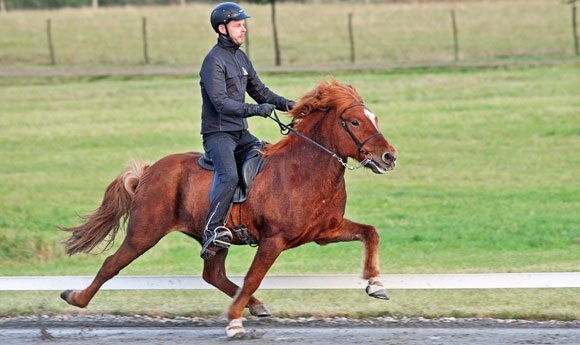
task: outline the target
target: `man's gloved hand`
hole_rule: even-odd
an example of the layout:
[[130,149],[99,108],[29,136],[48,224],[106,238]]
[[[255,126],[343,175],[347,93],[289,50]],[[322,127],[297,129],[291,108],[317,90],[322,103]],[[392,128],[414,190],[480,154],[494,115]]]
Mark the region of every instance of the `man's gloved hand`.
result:
[[288,100],[287,105],[287,111],[292,111],[290,110],[294,109],[295,105],[295,101],[291,100]]
[[264,117],[268,117],[275,109],[275,105],[267,103],[265,103],[257,105],[255,112],[255,114]]

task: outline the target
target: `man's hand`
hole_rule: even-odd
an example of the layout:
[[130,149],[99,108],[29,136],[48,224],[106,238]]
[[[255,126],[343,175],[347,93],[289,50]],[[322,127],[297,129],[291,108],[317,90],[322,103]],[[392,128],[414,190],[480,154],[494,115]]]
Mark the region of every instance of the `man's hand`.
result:
[[275,105],[267,103],[263,103],[258,105],[256,111],[256,115],[258,115],[264,117],[268,117],[275,109]]

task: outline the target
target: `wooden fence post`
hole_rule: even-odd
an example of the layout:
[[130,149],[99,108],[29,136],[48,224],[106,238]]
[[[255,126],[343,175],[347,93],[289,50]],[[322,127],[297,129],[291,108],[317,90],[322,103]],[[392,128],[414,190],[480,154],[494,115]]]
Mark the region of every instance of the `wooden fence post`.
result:
[[51,64],[54,65],[56,64],[55,60],[53,44],[52,40],[51,25],[51,19],[48,19],[47,22],[46,31],[47,29],[47,35],[48,45],[50,57]]
[[271,8],[271,16],[273,31],[274,40],[275,52],[275,65],[277,66],[281,66],[281,54],[279,41],[278,36],[278,32],[277,28],[276,17],[275,0],[270,0]]
[[458,37],[456,19],[454,10],[451,10],[452,28],[453,32],[454,44],[454,60],[457,61],[459,60],[459,54]]
[[577,28],[577,8],[575,4],[574,4],[572,8],[572,25],[574,41],[575,51],[575,55],[580,55],[579,41],[578,37]]
[[352,12],[348,14],[348,27],[350,46],[350,60],[353,65],[355,62],[355,56],[354,37],[353,33],[352,20],[353,14]]
[[142,19],[142,34],[143,38],[144,54],[144,59],[146,64],[149,64],[148,48],[147,31],[147,19],[148,18],[144,17]]

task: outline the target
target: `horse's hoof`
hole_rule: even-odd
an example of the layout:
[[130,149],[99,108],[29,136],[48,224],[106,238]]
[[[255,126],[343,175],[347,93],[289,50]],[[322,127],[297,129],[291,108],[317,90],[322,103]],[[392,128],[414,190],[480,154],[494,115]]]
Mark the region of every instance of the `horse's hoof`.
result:
[[78,291],[70,290],[64,290],[60,295],[60,297],[70,305],[73,306],[81,308],[85,308],[86,307],[88,302],[84,304],[78,302]]
[[367,294],[371,297],[379,299],[389,300],[390,299],[388,295],[384,289],[381,289],[371,293],[368,292],[368,286],[367,288]]
[[259,317],[268,317],[272,315],[266,306],[267,305],[262,304],[248,308],[251,314],[251,315]]
[[60,294],[60,297],[65,301],[70,304],[69,300],[68,299],[70,295],[72,292],[72,290],[66,290],[64,291]]
[[242,319],[235,319],[230,321],[229,325],[226,329],[226,334],[228,338],[233,339],[240,339],[244,338],[246,332],[245,331],[242,325]]
[[368,285],[366,288],[366,293],[371,297],[380,299],[389,300],[389,297],[381,281],[377,278],[372,278],[368,280]]

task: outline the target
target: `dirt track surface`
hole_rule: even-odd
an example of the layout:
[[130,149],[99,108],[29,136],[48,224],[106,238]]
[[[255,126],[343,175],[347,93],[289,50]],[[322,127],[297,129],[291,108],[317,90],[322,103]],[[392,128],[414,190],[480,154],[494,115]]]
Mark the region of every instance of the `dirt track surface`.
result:
[[[387,317],[363,320],[341,318],[323,319],[279,319],[275,318],[261,319],[250,318],[243,323],[247,332],[246,337],[235,341],[254,345],[277,344],[298,344],[345,345],[374,343],[378,344],[451,345],[510,345],[535,344],[580,345],[580,321],[565,322],[557,321],[540,322],[517,320],[463,319],[448,318],[440,319],[396,319]],[[0,318],[0,345],[30,344],[89,345],[112,344],[148,345],[167,344],[221,344],[232,341],[225,336],[226,321],[222,319],[180,318],[168,319],[139,316],[123,317],[104,315],[82,316],[59,315],[6,318]]]

